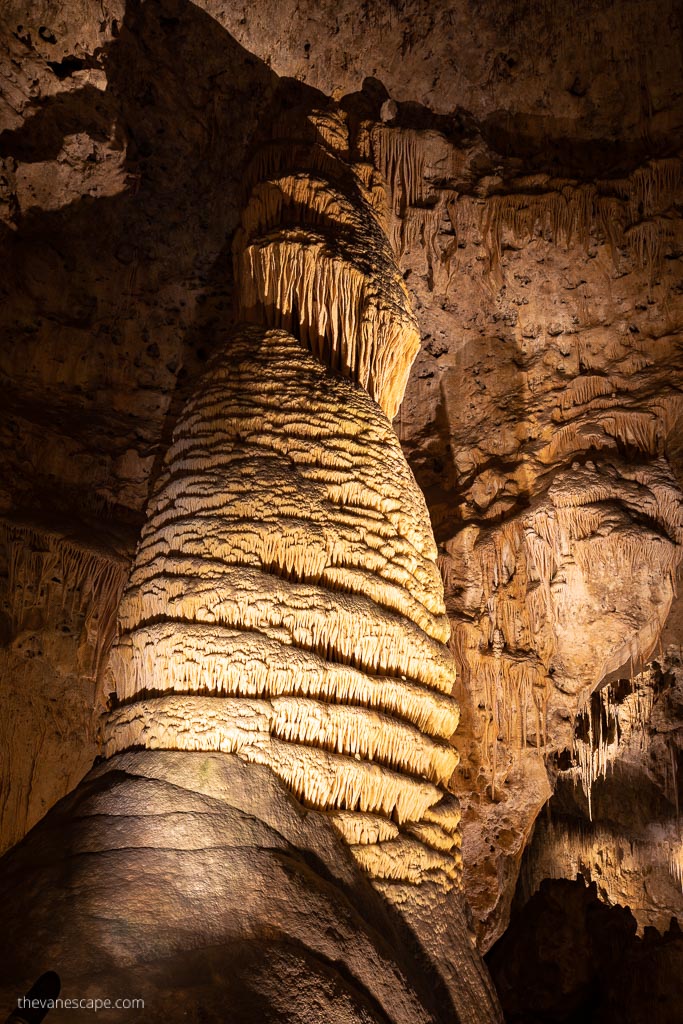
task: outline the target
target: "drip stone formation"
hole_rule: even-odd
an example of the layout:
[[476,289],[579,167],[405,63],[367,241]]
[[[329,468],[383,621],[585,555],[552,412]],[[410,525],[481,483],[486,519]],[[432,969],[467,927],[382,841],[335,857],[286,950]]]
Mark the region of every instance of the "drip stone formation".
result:
[[334,155],[344,123],[329,116],[315,120],[329,127],[328,175],[289,171],[286,153],[255,161],[254,175],[268,164],[271,172],[253,185],[234,244],[240,311],[254,326],[240,327],[181,414],[154,496],[119,615],[120,634],[109,661],[116,706],[106,726],[104,755],[135,748],[227,751],[270,768],[304,804],[327,812],[362,866],[374,877],[419,882],[425,874],[448,887],[459,881],[458,803],[445,789],[459,758],[449,742],[459,720],[453,697],[454,666],[447,644],[450,633],[427,508],[384,411],[395,414],[419,339],[405,288],[378,220],[357,185],[347,197],[336,177],[350,172]]
[[[393,420],[404,394],[410,368],[420,346],[420,335],[405,285],[381,222],[384,200],[383,190],[373,188],[371,163],[348,164],[349,136],[344,120],[335,111],[314,112],[305,118],[291,115],[273,128],[289,142],[265,144],[255,155],[248,178],[253,181],[233,247],[235,277],[239,284],[239,309],[243,320],[295,331],[304,345],[326,366],[359,383]],[[369,137],[357,141],[358,148],[370,148]]]
[[109,662],[118,705],[106,722],[105,755],[132,748],[226,751],[270,768],[306,805],[327,811],[362,865],[377,876],[420,881],[424,872],[453,883],[459,876],[458,806],[445,789],[458,758],[448,740],[457,727],[458,708],[450,694],[454,677],[435,549],[425,505],[386,417],[359,387],[331,374],[288,333],[246,326],[234,337],[182,413],[158,483],[119,616],[120,633]]
[[[304,120],[300,143],[262,148],[253,163],[234,255],[240,321],[185,403],[152,493],[104,676],[110,706],[102,727],[102,762],[8,859],[7,914],[27,916],[28,930],[69,965],[72,984],[83,975],[133,980],[144,961],[151,1020],[181,1019],[198,998],[217,1015],[223,1000],[240,1008],[230,1020],[487,1022],[501,1019],[487,974],[473,946],[460,899],[459,804],[447,787],[459,758],[450,740],[458,724],[449,626],[428,510],[391,426],[419,343],[416,322],[363,172],[349,163],[343,118],[317,111]],[[0,981],[29,975],[34,956],[19,942]],[[34,895],[53,891],[69,910],[54,931],[51,902]],[[112,918],[105,894],[120,894]],[[45,861],[40,850],[56,848],[59,854]]]

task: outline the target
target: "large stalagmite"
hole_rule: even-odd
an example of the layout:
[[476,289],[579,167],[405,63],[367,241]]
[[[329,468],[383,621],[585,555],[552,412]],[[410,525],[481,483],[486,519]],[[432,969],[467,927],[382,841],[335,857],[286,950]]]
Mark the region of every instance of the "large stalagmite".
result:
[[0,976],[2,985],[29,982],[38,965],[56,957],[74,989],[91,979],[139,990],[148,1001],[146,1020],[180,1020],[197,1001],[214,1016],[227,1001],[230,1020],[487,1022],[499,1019],[494,996],[466,925],[460,894],[459,804],[447,786],[459,758],[449,741],[458,723],[448,625],[428,510],[389,421],[400,402],[419,338],[407,294],[359,171],[345,162],[344,118],[315,112],[305,122],[320,141],[298,150],[282,147],[254,161],[252,190],[234,243],[240,323],[185,404],[149,502],[147,520],[118,613],[118,631],[104,676],[110,707],[102,728],[103,763],[7,859],[3,894],[9,921],[22,919],[27,942],[18,942]]
[[[213,366],[181,417],[154,496],[119,616],[121,632],[109,666],[118,704],[106,724],[105,755],[133,747],[226,751],[271,768],[306,805],[334,813],[333,820],[369,871],[419,881],[423,872],[454,880],[458,874],[457,802],[443,791],[458,761],[448,741],[458,722],[457,706],[450,696],[454,675],[446,642],[449,634],[426,507],[388,421],[360,388],[325,370],[292,336],[277,330],[244,327]],[[383,837],[370,852],[364,845],[372,834]]]
[[[142,994],[129,972],[158,978],[143,1015],[279,1017],[348,1017],[361,1001],[366,1018],[437,1016],[469,984],[458,909],[462,887],[482,954],[503,934],[520,903],[546,875],[594,878],[601,900],[630,906],[640,928],[682,919],[683,685],[681,567],[683,548],[683,74],[680,1],[607,0],[576,3],[260,0],[248,5],[215,0],[2,0],[0,17],[0,855],[53,813],[1,866],[17,890],[5,903],[6,1011],[36,957],[63,973],[66,994]],[[407,534],[423,517],[382,412],[393,425],[432,519],[450,638],[441,629],[428,548]],[[373,431],[391,456],[371,481],[359,450]],[[519,976],[546,985],[527,932]],[[652,1016],[661,1006],[656,971],[647,971]],[[350,402],[321,428],[322,399],[335,409],[345,395]],[[457,665],[453,690],[447,686],[445,644]],[[228,962],[235,984],[215,1000]],[[563,938],[559,967],[577,960]],[[398,491],[398,510],[376,505]],[[408,922],[415,945],[394,928]],[[422,551],[426,576],[412,570]]]

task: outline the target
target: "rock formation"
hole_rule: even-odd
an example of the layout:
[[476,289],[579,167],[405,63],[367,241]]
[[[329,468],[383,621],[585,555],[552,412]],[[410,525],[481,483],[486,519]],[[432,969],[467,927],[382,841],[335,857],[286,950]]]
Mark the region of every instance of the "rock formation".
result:
[[361,389],[327,373],[294,337],[279,330],[246,328],[236,335],[183,412],[158,482],[119,615],[120,632],[109,661],[116,706],[109,716],[104,741],[105,756],[134,747],[227,751],[270,768],[306,805],[329,811],[360,862],[383,877],[420,880],[422,871],[456,878],[459,808],[443,791],[458,761],[449,740],[457,724],[457,706],[450,696],[454,673],[447,646],[448,632],[426,507],[389,425]]
[[[284,831],[289,859],[305,880],[312,863],[352,886],[351,909],[367,901],[366,922],[339,926],[393,936],[383,949],[408,1013],[443,1013],[450,948],[462,949],[462,884],[481,951],[492,947],[545,879],[584,877],[604,904],[629,906],[640,935],[681,915],[681,605],[675,591],[681,551],[682,201],[680,11],[667,0],[653,13],[641,0],[554,5],[543,2],[259,3],[247,7],[208,0],[103,0],[98,6],[8,0],[0,14],[0,243],[3,253],[0,364],[5,399],[0,424],[0,849],[12,848],[108,752],[76,804],[55,808],[51,836],[75,813],[110,815],[115,768],[137,819],[152,788],[182,784],[207,847],[208,800],[262,778]],[[234,453],[204,486],[196,441]],[[213,781],[205,794],[185,758],[204,760]],[[426,894],[417,921],[407,909],[416,887]],[[512,925],[521,954],[536,932]],[[432,963],[420,982],[415,940]],[[250,832],[244,850],[266,846],[265,833]],[[191,532],[168,535],[164,531],[177,517]],[[446,832],[427,818],[447,807]],[[143,826],[159,836],[165,811]],[[304,672],[307,692],[287,689]],[[254,805],[233,800],[249,821]]]
[[[366,1020],[367,988],[384,1019],[499,1020],[497,1005],[459,905],[461,867],[458,800],[446,789],[459,758],[450,741],[458,721],[448,623],[428,511],[384,411],[396,412],[419,341],[405,286],[348,155],[343,119],[313,111],[303,123],[322,135],[263,156],[234,241],[238,310],[251,323],[237,326],[183,408],[148,505],[147,518],[117,615],[117,633],[101,675],[109,703],[100,748],[105,760],[8,859],[3,894],[9,927],[26,933],[10,953],[2,981],[25,986],[39,961],[50,956],[73,987],[85,985],[85,970],[105,983],[131,984],[152,961],[161,975],[141,985],[153,1019],[182,1019],[194,986],[175,980],[173,1009],[160,1000],[160,980],[169,985],[169,953],[184,965],[208,946],[228,951],[242,934],[254,944],[263,926],[282,934],[273,953],[301,995],[285,999],[278,986],[260,985],[256,994],[266,1019],[309,1020],[314,1012]],[[227,851],[247,841],[258,855],[268,826],[295,856],[300,842],[267,801],[255,827],[231,818],[236,760],[267,770],[318,820],[345,840],[355,862],[397,914],[408,946],[425,961],[417,989],[399,975],[402,943],[380,968],[370,947],[360,977],[341,944],[333,954],[354,977],[345,993],[319,993],[317,928],[341,928],[336,911],[321,917],[320,900],[284,889],[272,864],[252,869],[261,902],[240,904],[244,882]],[[111,923],[97,893],[118,891],[132,869],[145,879],[146,897],[130,889]],[[244,1003],[248,1020],[256,1013],[246,976],[232,993],[217,981],[200,998],[213,1006],[228,998]],[[66,873],[60,881],[36,854],[45,842]],[[182,879],[215,870],[221,881],[187,891]],[[94,601],[110,604],[118,577],[106,575]],[[65,921],[45,935],[45,918],[66,902]],[[82,854],[93,856],[91,874],[72,886]],[[163,788],[162,810],[145,796],[153,780]],[[263,948],[250,963],[258,975],[269,954]],[[301,922],[299,929],[285,925],[278,906]],[[434,928],[450,940],[447,954],[434,940]],[[173,865],[177,841],[190,863]],[[432,974],[438,988],[423,996],[419,990]],[[321,856],[328,872],[334,844]],[[326,178],[311,176],[312,166],[325,168]],[[207,751],[228,759],[225,769]],[[368,898],[382,914],[380,895]],[[262,781],[248,785],[255,799]],[[119,816],[129,821],[120,837]]]

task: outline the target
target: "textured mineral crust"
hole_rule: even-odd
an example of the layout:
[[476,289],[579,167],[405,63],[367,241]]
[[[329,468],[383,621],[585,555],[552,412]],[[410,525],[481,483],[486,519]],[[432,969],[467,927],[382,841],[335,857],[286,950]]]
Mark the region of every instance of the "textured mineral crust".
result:
[[[683,227],[681,14],[676,3],[635,0],[549,4],[538,0],[274,3],[5,0],[0,13],[0,377],[0,849],[10,849],[79,783],[97,756],[145,746],[150,757],[216,758],[275,782],[316,820],[373,896],[397,907],[416,884],[448,901],[463,884],[480,950],[489,950],[545,878],[594,881],[601,902],[629,906],[640,934],[683,914],[683,852],[679,816],[683,742],[682,605],[675,593],[682,541]],[[442,976],[461,937],[437,924],[429,954]],[[432,895],[424,898],[419,944],[426,949]],[[401,959],[400,992],[423,990]],[[520,958],[535,932],[520,925]]]

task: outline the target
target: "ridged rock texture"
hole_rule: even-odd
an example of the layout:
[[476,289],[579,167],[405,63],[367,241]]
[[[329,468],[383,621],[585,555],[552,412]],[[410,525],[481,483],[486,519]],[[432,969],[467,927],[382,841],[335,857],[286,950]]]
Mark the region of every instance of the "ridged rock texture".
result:
[[94,771],[3,859],[2,902],[8,936],[0,966],[0,997],[9,1009],[47,965],[60,973],[65,998],[144,999],[144,1008],[99,1010],[101,1020],[211,1020],[250,1024],[257,1021],[339,1021],[345,1024],[406,1024],[498,1019],[487,1012],[486,977],[474,954],[457,906],[451,907],[450,926],[444,933],[459,965],[460,990],[450,986],[426,956],[402,915],[396,914],[366,880],[328,819],[301,806],[267,767],[243,763],[232,754],[145,750],[116,756]]
[[233,751],[246,760],[268,765],[306,805],[329,811],[362,865],[380,877],[420,881],[423,875],[455,881],[459,874],[458,804],[445,790],[459,758],[448,740],[457,726],[458,708],[450,694],[454,676],[436,554],[426,507],[387,419],[360,387],[330,373],[289,334],[254,327],[241,329],[212,367],[181,415],[158,482],[119,614],[120,635],[112,650],[109,669],[117,706],[107,719],[104,755],[135,747]]
[[[462,804],[465,886],[477,919],[479,940],[486,949],[506,927],[521,857],[539,813],[570,759],[573,779],[583,772],[588,788],[599,746],[571,751],[593,692],[612,681],[632,679],[659,650],[659,640],[674,600],[683,533],[680,448],[680,235],[681,163],[678,156],[649,159],[629,170],[587,181],[568,171],[563,179],[549,171],[519,176],[511,163],[502,174],[480,175],[483,138],[465,148],[428,124],[415,128],[410,106],[383,105],[384,122],[372,131],[374,159],[387,184],[387,230],[414,297],[424,340],[396,426],[427,499],[438,542],[458,678],[454,692],[461,706],[462,726],[454,741],[462,756],[457,785]],[[661,786],[662,815],[653,831],[677,848],[680,840],[674,785]],[[646,900],[637,885],[620,893],[644,923],[661,925],[665,913],[659,899]],[[658,840],[642,854],[665,868],[661,884],[670,914],[680,906]],[[638,817],[610,848],[610,859],[639,832]]]
[[[85,965],[110,984],[168,953],[188,955],[187,971],[197,949],[235,942],[233,928],[248,941],[266,927],[279,929],[279,906],[291,899],[257,854],[253,881],[273,911],[245,902],[239,868],[220,856],[217,889],[199,882],[179,934],[178,911],[168,906],[168,886],[182,890],[187,866],[163,869],[168,828],[144,808],[145,781],[152,774],[163,786],[182,780],[176,799],[165,800],[193,876],[206,873],[204,845],[216,834],[224,857],[245,828],[239,819],[222,826],[202,800],[208,752],[226,758],[225,778],[235,772],[234,760],[268,771],[346,844],[360,873],[370,876],[380,901],[392,906],[438,988],[423,1000],[401,981],[378,1000],[383,1019],[402,1020],[404,998],[412,1019],[498,1021],[499,1011],[459,899],[461,871],[458,801],[447,788],[459,758],[450,740],[458,724],[458,707],[451,694],[456,677],[428,509],[384,410],[394,415],[420,340],[395,260],[359,178],[345,162],[344,118],[313,113],[303,121],[326,139],[308,138],[309,154],[279,143],[280,155],[254,160],[254,182],[233,244],[239,323],[182,409],[147,507],[147,516],[117,616],[117,633],[99,684],[109,700],[100,742],[104,764],[9,859],[8,877],[30,944],[18,942],[3,979],[28,978],[30,964],[51,955],[66,964],[66,980],[81,984]],[[315,994],[324,1016],[364,1019],[358,977],[347,994],[318,991],[316,928],[320,927],[320,906],[300,892],[291,908],[304,932],[286,941],[299,941],[305,953],[293,984]],[[137,856],[148,894],[142,905],[131,888],[114,923],[84,926],[97,890],[118,890]],[[35,846],[61,830],[65,835],[56,857],[67,869],[66,885],[56,882],[43,907],[34,894],[45,886],[44,865],[33,862]],[[258,990],[266,1019],[310,1020],[313,994],[286,998],[268,985]],[[156,985],[142,985],[152,1000],[151,1019],[181,1019],[192,995],[183,979],[174,982],[174,1008],[162,1007]],[[122,848],[111,838],[117,834],[116,816],[105,832],[97,818],[108,814],[108,794],[123,790],[119,812],[132,819]],[[73,860],[87,850],[96,856],[91,879],[72,892]],[[54,936],[44,936],[43,913],[70,906]],[[156,904],[168,924],[151,932],[145,904]],[[197,795],[197,822],[183,824],[187,793]],[[310,162],[328,174],[325,179],[281,166]],[[217,983],[206,998],[215,1005],[224,986]],[[247,839],[259,851],[257,827],[247,829]],[[199,923],[211,904],[215,927]],[[434,935],[449,936],[447,952]]]
[[[274,139],[261,145],[246,176],[253,183],[233,245],[240,317],[289,330],[294,326],[300,339],[329,367],[360,383],[393,420],[404,394],[409,372],[420,345],[420,336],[407,291],[381,222],[382,199],[373,188],[373,168],[367,151],[349,165],[351,139],[345,116],[333,107],[301,116],[301,112],[280,117],[271,128]],[[356,142],[356,149],[367,150],[371,143],[366,130]]]
[[[0,12],[0,378],[3,389],[0,434],[0,847],[10,847],[71,789],[103,747],[102,713],[141,715],[145,702],[187,694],[132,693],[116,708],[111,697],[130,669],[137,626],[129,633],[129,665],[115,682],[101,670],[116,606],[180,412],[233,337],[297,337],[302,351],[365,390],[391,420],[427,506],[438,551],[461,723],[451,740],[460,760],[448,785],[460,801],[464,887],[481,951],[494,944],[545,877],[592,880],[602,903],[629,905],[639,931],[681,919],[683,723],[680,573],[683,393],[683,132],[680,3],[610,0],[555,4],[543,0],[279,1],[167,0],[6,0]],[[307,808],[306,813],[346,834],[339,855],[397,842],[409,826],[380,814]],[[260,719],[259,743],[303,747],[288,704]],[[352,734],[334,698],[309,747],[337,758],[337,736]],[[373,861],[373,889],[440,891],[451,884],[380,879]],[[534,930],[522,929],[514,961],[535,971]],[[237,753],[146,751],[156,757],[218,758],[238,764]],[[411,636],[427,633],[418,600],[402,618]],[[442,930],[440,911],[430,956],[460,946]],[[608,913],[594,963],[609,963]],[[382,772],[413,778],[423,745],[407,771],[376,761]],[[344,595],[317,580],[330,610]],[[572,973],[572,943],[566,942],[559,967]],[[283,607],[297,580],[280,579]],[[420,700],[442,697],[418,679]],[[396,726],[417,727],[406,714],[390,714]],[[257,583],[230,614],[242,617]],[[417,731],[441,748],[439,736],[421,724]],[[254,693],[230,700],[291,700]],[[318,628],[303,608],[310,638]],[[366,679],[398,677],[381,669]]]

